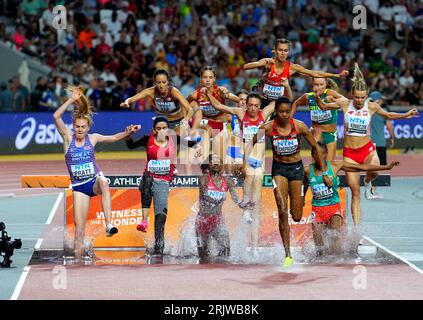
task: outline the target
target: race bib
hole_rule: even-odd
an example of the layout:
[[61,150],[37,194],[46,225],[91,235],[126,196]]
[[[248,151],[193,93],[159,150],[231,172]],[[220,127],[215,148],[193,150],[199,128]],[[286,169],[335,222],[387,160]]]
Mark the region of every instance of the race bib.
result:
[[320,184],[312,186],[312,190],[313,198],[317,200],[324,200],[332,197],[334,193],[332,188],[328,188],[326,185],[322,184]]
[[[259,127],[257,126],[245,126],[243,129],[243,139],[246,141],[252,140],[255,135],[257,134]],[[258,141],[259,143],[264,142],[265,136],[263,135]]]
[[175,103],[172,101],[159,101],[161,102],[156,101],[156,110],[162,113],[170,113],[177,110]]
[[220,112],[214,108],[211,104],[201,104],[200,107],[201,112],[202,110],[203,115],[208,116],[216,116],[220,114]]
[[258,127],[256,126],[248,126],[243,128],[243,137],[245,140],[249,140],[253,139],[254,135],[258,132]]
[[296,139],[286,139],[282,140],[274,140],[273,143],[274,148],[276,153],[281,156],[290,155],[291,155],[297,152],[298,146],[298,140]]
[[284,87],[282,86],[274,86],[267,84],[265,84],[263,88],[263,94],[264,96],[269,98],[270,99],[275,100],[280,97],[283,96],[284,92]]
[[95,170],[93,162],[92,162],[80,164],[74,165],[70,165],[72,174],[76,180],[81,180],[81,181],[89,179],[95,176]]
[[331,111],[327,110],[326,111],[322,110],[311,110],[311,120],[316,123],[321,123],[329,121],[332,119],[332,115]]
[[169,159],[166,159],[162,160],[150,160],[148,163],[148,165],[147,170],[152,173],[160,175],[165,175],[169,173],[170,171],[171,160]]
[[347,129],[349,134],[356,134],[365,136],[367,135],[367,131],[368,125],[367,121],[361,118],[357,117],[351,117],[349,120]]

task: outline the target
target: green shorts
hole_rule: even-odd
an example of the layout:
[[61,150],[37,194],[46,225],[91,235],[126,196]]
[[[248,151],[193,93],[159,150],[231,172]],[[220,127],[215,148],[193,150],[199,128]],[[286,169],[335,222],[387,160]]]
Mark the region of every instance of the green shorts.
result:
[[323,132],[322,135],[322,143],[326,145],[337,141],[337,133],[336,131],[334,132]]

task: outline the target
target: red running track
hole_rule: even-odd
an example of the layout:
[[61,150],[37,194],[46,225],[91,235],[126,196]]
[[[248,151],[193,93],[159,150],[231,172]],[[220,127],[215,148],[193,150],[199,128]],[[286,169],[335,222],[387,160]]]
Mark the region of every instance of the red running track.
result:
[[[296,265],[287,272],[274,265],[240,265],[220,264],[198,265],[123,265],[61,266],[52,263],[46,264],[31,265],[29,272],[18,299],[211,299],[266,299],[270,300],[309,299],[423,299],[423,275],[404,264],[340,265]],[[58,189],[21,189],[20,176],[34,174],[68,174],[63,161],[27,161],[22,162],[0,162],[0,194],[30,195],[50,193],[59,193]],[[141,174],[145,164],[144,160],[100,160],[99,165],[107,175],[120,174]],[[422,157],[417,155],[391,155],[389,159],[401,161],[401,166],[392,170],[392,176],[397,177],[423,176]],[[43,247],[57,248],[58,238],[62,233],[60,224],[62,223],[61,213],[58,209],[51,224],[45,228]],[[55,288],[58,272],[66,272],[66,290]],[[363,289],[353,287],[358,273],[364,273],[366,281]],[[266,159],[267,171],[270,170],[271,159]],[[109,289],[113,282],[113,291]],[[305,163],[311,161],[305,158]],[[183,173],[181,167],[178,172]]]
[[[110,265],[100,266],[62,266],[53,273],[53,265],[44,265],[32,266],[22,290],[19,299],[96,299],[185,300],[205,299],[210,300],[220,299],[227,300],[279,300],[326,299],[330,300],[349,299],[369,299],[373,300],[394,299],[423,299],[423,275],[402,264],[396,265],[296,265],[288,272],[282,272],[277,266],[267,265],[212,265],[152,265],[114,266]],[[59,272],[66,275],[66,290],[53,288]],[[358,273],[363,273],[365,277],[357,281]],[[112,283],[113,289],[109,289]]]

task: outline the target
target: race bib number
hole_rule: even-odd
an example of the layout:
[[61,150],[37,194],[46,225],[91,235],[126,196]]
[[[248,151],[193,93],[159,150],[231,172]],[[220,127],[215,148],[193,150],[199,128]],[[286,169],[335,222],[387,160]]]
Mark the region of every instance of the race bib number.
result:
[[165,175],[169,173],[170,171],[171,160],[169,159],[166,159],[162,160],[150,160],[148,163],[148,165],[147,170],[152,173],[160,175]]
[[172,112],[176,110],[176,106],[174,102],[172,101],[165,102],[163,101],[157,102],[156,100],[156,107],[157,111],[158,111],[162,113],[168,113]]
[[361,118],[359,118],[351,117],[349,122],[348,123],[348,128],[347,126],[348,133],[353,134],[355,134],[365,136],[367,135],[367,131],[368,125],[367,121]]
[[278,98],[284,95],[284,87],[282,86],[274,86],[267,84],[265,84],[263,88],[263,95],[268,98],[273,100],[274,98],[275,100]]
[[332,115],[331,111],[327,110],[328,111],[320,110],[311,110],[311,120],[316,123],[321,123],[329,121],[332,119]]
[[220,114],[220,112],[214,108],[211,104],[203,104],[205,105],[200,105],[200,110],[202,111],[203,115],[208,116],[216,116]]
[[71,170],[72,174],[76,180],[86,180],[91,178],[95,176],[95,171],[94,164],[91,162],[87,163],[79,164],[75,165],[71,165]]
[[283,140],[274,140],[273,143],[274,148],[276,153],[281,156],[291,155],[296,153],[298,148],[298,140],[296,139],[285,139]]
[[332,197],[334,193],[332,188],[328,188],[326,185],[322,184],[320,184],[312,186],[312,190],[313,198],[317,200],[324,200]]

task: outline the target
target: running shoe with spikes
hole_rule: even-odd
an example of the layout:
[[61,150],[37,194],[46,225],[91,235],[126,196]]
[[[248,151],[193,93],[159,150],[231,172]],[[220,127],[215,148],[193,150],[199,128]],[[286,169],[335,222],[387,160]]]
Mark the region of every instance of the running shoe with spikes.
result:
[[145,220],[144,220],[139,224],[137,226],[137,230],[143,232],[147,232],[148,224],[149,223]]
[[292,266],[294,262],[292,258],[293,257],[285,257],[284,262],[282,266],[283,269],[288,268]]
[[113,236],[113,235],[118,233],[118,229],[110,223],[106,226],[106,236],[109,237]]
[[372,190],[372,186],[371,182],[365,182],[365,197],[368,201],[369,200],[373,199],[373,196],[371,190]]

